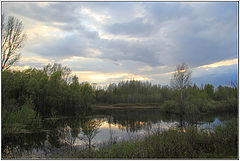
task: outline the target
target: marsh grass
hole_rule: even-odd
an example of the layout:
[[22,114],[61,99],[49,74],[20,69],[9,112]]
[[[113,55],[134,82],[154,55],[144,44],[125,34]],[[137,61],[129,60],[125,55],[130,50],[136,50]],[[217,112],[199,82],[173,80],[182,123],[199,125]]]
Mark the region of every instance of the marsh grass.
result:
[[223,159],[230,158],[238,159],[238,131],[237,120],[233,119],[232,121],[228,122],[224,125],[220,125],[215,127],[213,131],[201,130],[196,128],[192,126],[182,131],[177,129],[171,129],[167,131],[162,132],[158,131],[153,132],[151,135],[147,135],[144,139],[138,139],[124,140],[119,142],[115,144],[110,143],[103,146],[97,149],[88,149],[79,151],[72,155],[67,157],[70,158],[116,158],[129,159],[136,158],[134,159],[165,158],[174,158],[172,159],[181,158],[219,158]]

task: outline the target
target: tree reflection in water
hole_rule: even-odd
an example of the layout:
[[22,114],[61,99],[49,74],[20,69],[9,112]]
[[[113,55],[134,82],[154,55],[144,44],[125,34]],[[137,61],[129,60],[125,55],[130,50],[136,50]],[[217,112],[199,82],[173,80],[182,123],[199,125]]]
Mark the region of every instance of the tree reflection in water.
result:
[[83,140],[87,142],[89,149],[90,149],[92,145],[92,141],[93,139],[96,135],[96,134],[100,132],[99,129],[104,121],[105,120],[101,120],[94,119],[90,120],[89,120],[83,123],[81,127],[81,131],[82,137],[79,137],[80,140]]
[[61,136],[62,139],[59,141],[61,142],[68,145],[69,147],[70,145],[71,150],[74,148],[76,137],[75,138],[72,134],[72,130],[73,131],[71,127],[67,125],[67,126],[62,129],[61,132],[62,135]]

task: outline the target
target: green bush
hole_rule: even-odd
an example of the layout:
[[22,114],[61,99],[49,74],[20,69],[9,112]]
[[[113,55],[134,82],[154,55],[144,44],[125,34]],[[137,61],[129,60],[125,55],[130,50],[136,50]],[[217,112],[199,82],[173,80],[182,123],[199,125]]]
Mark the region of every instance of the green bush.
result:
[[190,102],[186,102],[184,105],[184,111],[185,113],[194,114],[199,114],[200,112],[198,107],[194,104]]
[[180,111],[177,109],[178,105],[177,102],[173,100],[167,100],[169,101],[164,101],[164,102],[160,107],[160,108],[163,112],[170,113],[177,113]]
[[237,119],[233,119],[232,121],[225,123],[227,124],[217,126],[215,129],[214,140],[214,144],[216,148],[215,151],[215,153],[221,153],[226,155],[228,154],[233,156],[237,155],[238,151],[238,121]]
[[237,99],[235,98],[230,98],[226,100],[217,101],[216,106],[216,107],[215,111],[218,112],[237,112]]
[[2,113],[2,128],[4,133],[13,132],[18,132],[24,129],[33,130],[38,129],[42,127],[42,124],[40,116],[31,108],[31,104],[25,104],[17,110],[15,111],[8,111],[7,108],[3,108]]
[[215,112],[217,107],[217,102],[213,100],[208,100],[204,106],[202,108],[202,112],[209,113]]

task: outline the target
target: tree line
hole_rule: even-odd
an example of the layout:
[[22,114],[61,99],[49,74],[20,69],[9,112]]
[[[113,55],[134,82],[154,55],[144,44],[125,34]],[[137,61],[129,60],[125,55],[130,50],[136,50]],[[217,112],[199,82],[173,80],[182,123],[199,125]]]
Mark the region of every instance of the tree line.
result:
[[[173,113],[179,113],[182,109],[186,112],[221,112],[225,111],[232,112],[237,112],[237,97],[238,91],[237,87],[223,86],[218,86],[215,90],[213,85],[209,84],[202,85],[200,88],[195,84],[186,86],[180,90],[172,86],[164,86],[160,85],[152,84],[148,81],[144,82],[136,80],[128,80],[126,81],[122,81],[117,84],[115,83],[110,84],[106,89],[98,89],[95,91],[96,99],[96,103],[103,104],[119,104],[119,106],[126,104],[146,104],[159,106],[164,112]],[[179,106],[184,106],[180,110]]]

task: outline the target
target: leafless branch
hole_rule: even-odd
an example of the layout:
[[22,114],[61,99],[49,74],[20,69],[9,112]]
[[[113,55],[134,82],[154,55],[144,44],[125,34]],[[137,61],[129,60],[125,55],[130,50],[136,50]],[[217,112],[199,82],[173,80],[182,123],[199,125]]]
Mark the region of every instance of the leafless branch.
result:
[[10,16],[7,21],[7,24],[5,21],[5,17],[3,14],[1,20],[1,43],[1,70],[3,71],[8,69],[16,62],[20,59],[20,55],[19,49],[22,48],[23,43],[26,39],[26,34],[23,33],[23,27],[22,22],[15,18]]

